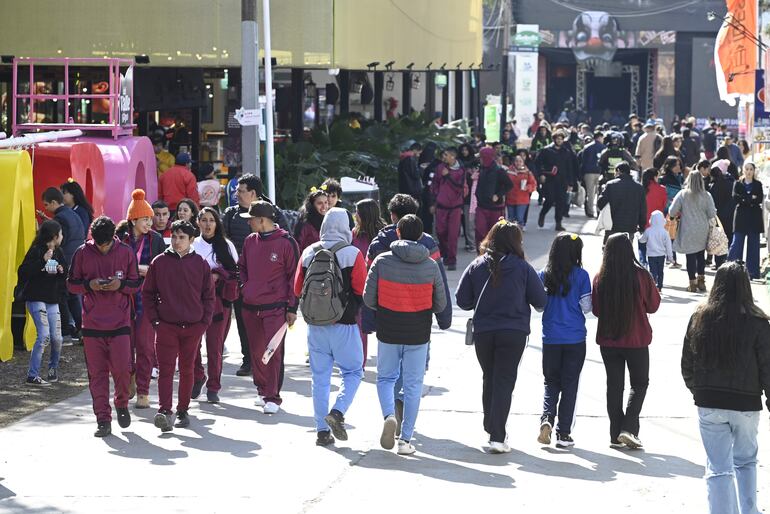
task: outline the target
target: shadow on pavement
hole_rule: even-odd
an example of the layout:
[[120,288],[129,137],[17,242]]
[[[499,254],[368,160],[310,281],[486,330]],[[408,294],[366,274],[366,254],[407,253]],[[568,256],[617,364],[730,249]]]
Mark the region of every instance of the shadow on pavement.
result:
[[199,409],[203,412],[213,415],[228,417],[235,420],[244,420],[267,425],[288,424],[292,424],[301,427],[314,428],[315,424],[312,416],[302,416],[286,411],[282,407],[279,413],[271,415],[263,414],[259,408],[255,406],[250,408],[246,408],[222,402],[215,404],[200,402]]
[[[261,446],[256,442],[233,439],[221,436],[212,432],[208,425],[212,425],[216,422],[211,419],[198,420],[191,416],[191,423],[189,429],[178,429],[171,433],[182,442],[182,446],[198,450],[209,452],[217,452],[228,453],[235,457],[242,458],[250,458],[258,456],[254,452],[260,450]],[[191,437],[184,434],[188,431],[191,431],[199,437]]]
[[157,465],[175,465],[174,459],[188,458],[188,453],[180,450],[168,450],[159,446],[154,445],[142,437],[132,432],[123,431],[122,433],[127,439],[127,441],[115,436],[108,436],[103,439],[106,445],[113,449],[108,453],[122,457],[147,460],[152,464]]

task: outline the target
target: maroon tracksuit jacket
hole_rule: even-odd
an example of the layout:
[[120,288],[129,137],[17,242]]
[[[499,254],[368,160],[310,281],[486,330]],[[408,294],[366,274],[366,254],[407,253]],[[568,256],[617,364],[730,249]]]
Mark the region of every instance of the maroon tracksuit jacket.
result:
[[[431,191],[435,199],[436,213],[436,229],[441,254],[446,265],[455,265],[457,261],[457,248],[464,200],[466,183],[465,170],[458,164],[456,168],[449,168],[444,164],[440,164],[437,168],[435,176],[431,185]],[[449,170],[447,174],[443,175],[445,169]]]
[[[82,333],[84,338],[84,349],[89,377],[89,388],[92,396],[93,408],[98,422],[111,422],[111,408],[109,402],[109,377],[111,373],[115,384],[114,401],[116,407],[123,408],[128,406],[131,365],[130,330],[133,294],[138,291],[140,282],[135,255],[131,248],[116,239],[109,251],[104,255],[91,240],[75,251],[67,282],[70,293],[83,295]],[[107,279],[122,273],[121,287],[116,291],[95,291],[90,288],[90,281],[94,279]]]
[[243,316],[247,329],[254,384],[265,401],[281,404],[280,392],[283,374],[283,345],[280,345],[268,364],[264,365],[261,360],[270,340],[286,320],[286,312],[297,313],[298,299],[293,290],[293,280],[300,256],[297,242],[284,230],[279,228],[272,232],[249,235],[245,240],[239,263],[240,278],[242,282]]

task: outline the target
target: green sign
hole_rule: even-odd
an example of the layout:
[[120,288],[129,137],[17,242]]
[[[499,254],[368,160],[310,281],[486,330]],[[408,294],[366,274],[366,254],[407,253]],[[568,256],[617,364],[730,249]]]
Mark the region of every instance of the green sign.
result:
[[528,47],[538,47],[541,42],[541,37],[539,32],[529,31],[522,31],[511,35],[511,46]]
[[495,104],[490,105],[486,105],[484,109],[484,129],[489,141],[498,141],[500,132],[499,117],[499,105]]

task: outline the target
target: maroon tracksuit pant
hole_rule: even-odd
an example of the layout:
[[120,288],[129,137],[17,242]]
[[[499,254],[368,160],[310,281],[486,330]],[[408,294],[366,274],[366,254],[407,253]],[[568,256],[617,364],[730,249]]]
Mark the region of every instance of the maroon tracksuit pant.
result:
[[439,242],[439,248],[445,264],[450,265],[455,265],[457,261],[457,256],[458,240],[460,232],[462,213],[462,206],[449,209],[438,206],[436,208],[436,229]]
[[[221,380],[224,343],[230,327],[231,321],[231,310],[229,307],[224,309],[221,314],[216,314],[213,321],[209,326],[206,332],[207,362],[208,378],[206,385],[207,391],[218,392],[221,390]],[[201,345],[199,345],[195,362],[194,381],[199,382],[206,380],[206,372],[203,366],[201,352]]]
[[171,411],[173,402],[173,383],[177,358],[179,362],[179,379],[177,411],[188,411],[194,380],[194,365],[202,334],[201,324],[183,327],[162,322],[155,327],[157,337],[156,348],[159,365],[159,375],[158,379],[159,401],[161,411]]
[[496,222],[498,222],[500,218],[504,216],[504,208],[502,207],[495,209],[488,209],[477,207],[475,217],[475,234],[477,247],[480,245]]
[[142,395],[149,395],[149,388],[151,379],[152,369],[156,363],[155,346],[155,333],[151,323],[143,313],[133,322],[131,342],[132,360],[132,367],[131,371],[135,376],[137,390],[137,394]]
[[131,365],[131,348],[129,334],[109,337],[83,337],[84,349],[89,381],[89,387],[92,398],[94,412],[98,422],[111,422],[111,409],[109,401],[110,389],[109,376],[112,375],[115,387],[114,396],[114,403],[116,408],[124,408],[128,406]]
[[243,308],[243,318],[248,334],[252,373],[254,383],[257,387],[259,395],[263,397],[265,402],[272,402],[280,405],[282,401],[280,394],[283,372],[283,361],[284,345],[282,344],[278,347],[267,365],[263,364],[261,359],[271,339],[286,321],[285,308],[274,309],[267,311],[256,311]]

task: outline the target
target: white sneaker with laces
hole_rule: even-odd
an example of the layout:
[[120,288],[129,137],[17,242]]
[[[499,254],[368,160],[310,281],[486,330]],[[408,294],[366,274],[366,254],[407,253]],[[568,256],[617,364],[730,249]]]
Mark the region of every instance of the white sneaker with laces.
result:
[[266,414],[273,414],[277,413],[280,409],[279,405],[273,402],[267,402],[263,407],[263,413]]
[[643,447],[641,440],[635,435],[631,433],[626,431],[622,431],[618,437],[618,440],[629,448],[632,449],[639,449]]
[[409,441],[399,440],[398,442],[398,446],[397,455],[411,455],[415,453],[416,449]]
[[507,443],[501,442],[490,442],[489,454],[500,454],[507,453],[511,452],[511,448]]
[[255,400],[254,405],[258,407],[264,407],[266,404],[263,397],[259,395],[258,395],[256,399]]

